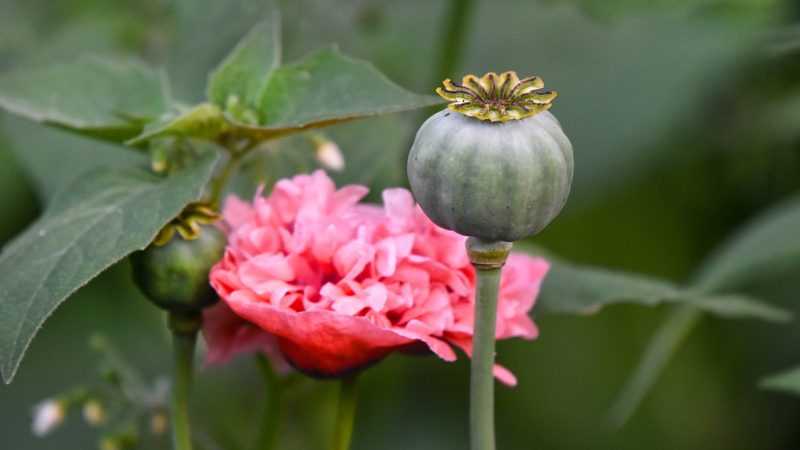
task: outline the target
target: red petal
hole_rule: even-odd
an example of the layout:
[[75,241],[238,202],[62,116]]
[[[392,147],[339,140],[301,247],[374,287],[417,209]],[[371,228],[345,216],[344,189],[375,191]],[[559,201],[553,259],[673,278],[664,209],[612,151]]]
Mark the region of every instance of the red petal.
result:
[[240,299],[235,294],[226,301],[235,313],[278,337],[281,349],[289,361],[298,369],[311,375],[326,377],[337,377],[368,366],[378,361],[390,353],[415,342],[412,338],[402,336],[392,330],[377,327],[365,318],[347,316],[327,311],[308,311],[300,312],[282,311],[267,304]]

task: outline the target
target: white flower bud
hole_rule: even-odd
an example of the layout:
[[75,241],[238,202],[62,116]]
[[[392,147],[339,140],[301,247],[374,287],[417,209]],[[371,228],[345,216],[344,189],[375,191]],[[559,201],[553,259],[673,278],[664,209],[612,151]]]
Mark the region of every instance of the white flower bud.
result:
[[326,169],[337,172],[341,172],[345,167],[345,159],[340,149],[336,143],[331,140],[319,137],[315,137],[313,141],[315,156],[320,165]]
[[52,399],[47,399],[34,406],[33,411],[32,431],[35,436],[42,437],[48,434],[61,424],[65,418],[66,414],[66,409],[63,401]]

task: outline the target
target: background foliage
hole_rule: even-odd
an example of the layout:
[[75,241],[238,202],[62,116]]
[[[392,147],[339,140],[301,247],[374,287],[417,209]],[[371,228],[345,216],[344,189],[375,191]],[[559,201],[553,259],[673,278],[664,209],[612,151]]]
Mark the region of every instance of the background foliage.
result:
[[[501,342],[498,360],[518,374],[520,386],[498,391],[498,447],[509,449],[684,449],[779,449],[799,446],[797,399],[758,389],[761,377],[800,364],[797,323],[721,319],[693,308],[725,308],[718,295],[749,296],[798,313],[800,285],[800,63],[800,12],[788,1],[770,0],[638,2],[620,0],[524,1],[472,1],[457,71],[447,76],[511,69],[540,76],[560,94],[553,109],[575,146],[577,168],[573,195],[564,213],[534,242],[559,258],[561,279],[576,280],[581,267],[601,266],[611,270],[582,289],[579,284],[570,298],[548,296],[547,287],[535,312],[542,336],[535,342]],[[135,54],[170,73],[169,95],[191,105],[205,100],[206,75],[274,4],[249,0],[149,0],[140,2],[73,0],[59,2],[0,0],[0,74],[71,62],[82,53],[110,56]],[[89,284],[49,318],[11,385],[0,387],[0,434],[18,450],[92,448],[95,434],[75,418],[43,442],[30,435],[28,408],[39,400],[95,376],[95,356],[87,351],[89,334],[103,332],[150,378],[167,372],[169,356],[163,318],[133,290],[124,261]],[[450,10],[447,2],[394,1],[278,1],[283,16],[284,62],[295,61],[322,45],[337,43],[344,53],[371,61],[399,84],[415,92],[430,93],[439,82],[440,44]],[[394,356],[364,374],[353,449],[465,449],[467,373],[465,357],[457,363]],[[2,114],[0,118],[0,239],[7,240],[33,220],[47,201],[90,165],[120,167],[147,162],[142,155]],[[336,181],[369,184],[375,201],[381,188],[405,184],[405,153],[423,114],[412,112],[364,120],[324,130],[343,148],[348,166]],[[209,440],[226,448],[244,448],[255,426],[253,394],[263,389],[252,361],[243,361],[199,374],[194,414]],[[293,383],[282,448],[325,448],[336,389],[329,383],[304,380]],[[307,139],[289,138],[276,143],[271,165],[250,164],[235,186],[249,196],[254,180],[273,180],[315,167]],[[681,296],[705,297],[705,307],[609,305],[597,315],[595,302],[608,294],[608,302],[636,298],[650,305]],[[619,400],[624,384],[648,348],[641,370]],[[785,376],[764,385],[791,390],[795,385]],[[582,315],[555,314],[566,304],[578,305]],[[629,416],[631,420],[616,432],[608,424]],[[615,274],[639,273],[634,283]]]

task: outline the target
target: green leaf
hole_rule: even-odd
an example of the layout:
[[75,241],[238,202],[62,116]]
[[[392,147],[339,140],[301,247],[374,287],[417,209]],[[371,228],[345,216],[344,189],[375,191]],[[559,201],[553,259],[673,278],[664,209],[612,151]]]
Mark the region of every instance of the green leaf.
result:
[[228,130],[229,126],[220,109],[215,105],[208,103],[203,103],[189,110],[165,117],[160,120],[147,125],[139,136],[126,141],[127,145],[137,146],[157,137],[170,136],[189,137],[212,140]]
[[795,276],[800,270],[800,236],[797,231],[800,230],[800,197],[795,197],[760,215],[735,234],[721,247],[712,256],[702,267],[693,283],[696,288],[706,291],[735,290],[750,286],[757,282],[781,276]]
[[653,306],[664,303],[679,303],[686,304],[722,317],[733,318],[754,318],[772,321],[788,321],[791,317],[790,313],[744,296],[732,295],[705,294],[697,291],[682,288],[667,281],[641,275],[585,266],[579,266],[551,259],[551,270],[544,280],[534,314],[546,314],[561,313],[586,315],[597,313],[607,305],[618,303],[632,303],[648,306]]
[[683,306],[673,309],[662,322],[648,343],[639,362],[612,406],[607,413],[607,419],[614,428],[621,428],[635,412],[662,372],[671,358],[703,315],[702,311],[695,308]]
[[[773,320],[787,319],[787,314],[763,303],[753,301],[747,297],[735,295],[717,296],[711,292],[738,290],[750,286],[759,281],[780,276],[794,276],[800,268],[800,239],[792,239],[800,227],[800,197],[785,202],[761,215],[732,236],[702,267],[692,284],[695,292],[707,292],[699,298],[700,308],[724,317],[761,316],[773,316]],[[615,426],[620,427],[631,417],[670,359],[702,315],[699,309],[686,310],[678,308],[664,320],[646,348],[638,365],[609,412],[609,418]]]
[[160,116],[165,109],[166,99],[163,75],[134,59],[114,59],[94,57],[82,57],[74,62],[56,65],[41,69],[32,69],[16,71],[0,78],[0,107],[30,120],[109,140],[120,141],[134,136],[140,132],[144,123]]
[[216,155],[208,154],[193,167],[171,178],[161,178],[140,170],[118,170],[92,173],[79,178],[52,201],[44,214],[23,233],[5,247],[0,255],[0,370],[5,381],[10,382],[26,349],[44,321],[64,299],[108,267],[137,249],[145,248],[161,228],[186,205],[200,196],[216,161]]
[[[232,51],[209,77],[208,100],[221,109],[227,122],[227,126],[195,128],[177,125],[184,116],[159,122],[128,143],[138,144],[156,137],[171,135],[212,139],[226,133],[256,141],[273,138],[356,119],[414,109],[443,103],[439,97],[414,94],[393,83],[369,63],[344,56],[334,47],[320,50],[291,65],[281,65],[279,26],[276,19],[260,21]],[[207,104],[197,108],[210,108]]]
[[242,40],[210,75],[208,87],[208,99],[223,109],[230,101],[237,101],[253,107],[257,105],[268,80],[276,68],[280,65],[281,57],[280,24],[277,13],[269,19],[264,20],[256,25]]
[[768,376],[762,379],[759,383],[759,387],[762,389],[779,391],[800,396],[800,366],[788,370]]
[[359,118],[420,108],[443,102],[437,97],[420,95],[409,92],[392,82],[370,64],[343,55],[335,48],[327,48],[313,53],[297,63],[281,67],[274,72],[263,92],[258,105],[259,126],[248,128],[257,134],[274,135],[315,127],[324,126]]
[[134,166],[145,167],[151,160],[144,152],[133,152],[119,145],[105,141],[101,141],[57,128],[46,127],[0,111],[0,130],[9,142],[9,146],[36,190],[43,205],[47,204],[51,198],[92,167],[115,168],[124,168]]

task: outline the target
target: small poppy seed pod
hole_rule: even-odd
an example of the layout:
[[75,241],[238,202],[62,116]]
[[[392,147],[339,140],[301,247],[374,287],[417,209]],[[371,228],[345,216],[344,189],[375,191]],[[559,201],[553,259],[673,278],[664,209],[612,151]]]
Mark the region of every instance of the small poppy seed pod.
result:
[[419,129],[408,158],[408,178],[417,201],[430,219],[441,227],[486,241],[514,241],[539,232],[559,213],[567,200],[573,175],[573,160],[572,147],[555,116],[547,112],[556,93],[543,90],[541,79],[532,77],[520,80],[514,72],[500,74],[490,73],[481,78],[467,75],[459,85],[448,80],[436,92],[452,102],[447,109],[433,115]]
[[187,239],[177,233],[166,244],[159,246],[151,244],[147,249],[131,255],[134,282],[140,290],[150,301],[171,312],[196,312],[217,302],[217,295],[209,283],[208,276],[210,269],[222,257],[226,241],[224,234],[213,225],[200,226],[199,235],[194,239]]

